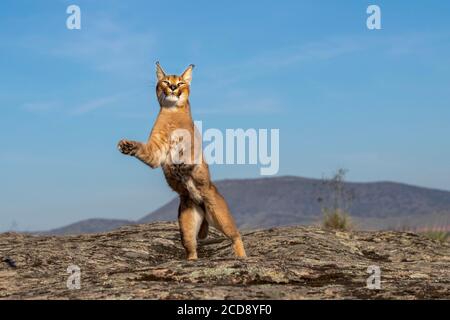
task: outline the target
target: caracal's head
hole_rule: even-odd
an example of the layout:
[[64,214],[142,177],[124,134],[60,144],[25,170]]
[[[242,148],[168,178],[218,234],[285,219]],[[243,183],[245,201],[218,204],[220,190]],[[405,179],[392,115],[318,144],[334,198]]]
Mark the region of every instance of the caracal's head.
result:
[[157,81],[156,92],[159,103],[161,107],[166,108],[172,108],[181,107],[185,105],[188,99],[190,92],[190,85],[192,78],[192,71],[195,66],[191,64],[181,75],[166,75],[166,74],[158,62],[156,64],[156,71]]

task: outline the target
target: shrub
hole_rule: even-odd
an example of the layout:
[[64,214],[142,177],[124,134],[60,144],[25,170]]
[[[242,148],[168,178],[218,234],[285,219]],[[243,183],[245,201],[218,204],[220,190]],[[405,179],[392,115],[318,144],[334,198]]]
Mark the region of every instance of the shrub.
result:
[[450,239],[449,233],[444,231],[427,231],[423,233],[426,237],[430,238],[430,239],[438,241],[442,243]]
[[351,221],[350,217],[347,213],[342,211],[343,210],[338,209],[334,210],[324,209],[323,210],[324,215],[322,224],[324,228],[332,230],[347,231],[351,230]]

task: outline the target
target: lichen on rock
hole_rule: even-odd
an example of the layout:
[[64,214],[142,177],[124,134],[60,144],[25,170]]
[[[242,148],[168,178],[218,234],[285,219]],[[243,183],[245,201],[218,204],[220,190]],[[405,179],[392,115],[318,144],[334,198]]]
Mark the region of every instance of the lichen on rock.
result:
[[[212,229],[208,238],[199,242],[199,260],[186,262],[177,224],[172,222],[154,223],[128,226],[106,233],[69,236],[37,236],[13,233],[0,234],[0,299],[348,299],[450,299],[450,246],[412,233],[390,232],[335,232],[313,227],[281,227],[242,233],[249,257],[244,260],[235,259],[230,248],[231,242]],[[380,268],[381,286],[379,290],[367,288],[368,267],[374,265]],[[79,266],[81,288],[72,290],[67,287],[68,274],[66,269],[71,265]]]

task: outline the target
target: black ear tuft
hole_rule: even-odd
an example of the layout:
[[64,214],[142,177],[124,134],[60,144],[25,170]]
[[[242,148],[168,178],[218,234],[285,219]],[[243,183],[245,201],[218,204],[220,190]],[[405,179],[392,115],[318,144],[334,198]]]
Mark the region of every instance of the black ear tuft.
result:
[[160,65],[158,60],[156,63],[156,75],[158,80],[160,80],[166,76],[165,72],[164,71]]

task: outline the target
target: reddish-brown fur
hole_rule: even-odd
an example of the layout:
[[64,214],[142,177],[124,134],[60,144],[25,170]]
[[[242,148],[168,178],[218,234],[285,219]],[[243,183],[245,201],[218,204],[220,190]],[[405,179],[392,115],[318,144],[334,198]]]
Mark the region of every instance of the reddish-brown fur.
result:
[[[226,202],[211,180],[207,163],[203,161],[201,151],[199,137],[192,120],[189,99],[193,65],[189,66],[181,76],[166,75],[158,62],[156,71],[158,82],[156,88],[156,93],[161,108],[147,143],[125,140],[121,140],[118,145],[119,150],[124,154],[134,156],[152,168],[162,167],[167,182],[171,188],[179,194],[180,202],[178,218],[182,242],[189,260],[197,259],[197,237],[203,238],[207,236],[209,224],[217,228],[232,240],[235,254],[239,257],[245,257],[246,255],[240,234],[231,215]],[[174,130],[182,129],[189,133],[190,141],[185,141],[181,139],[174,141]],[[188,151],[182,163],[175,161],[173,156],[179,156]],[[181,152],[175,146],[185,146]]]

